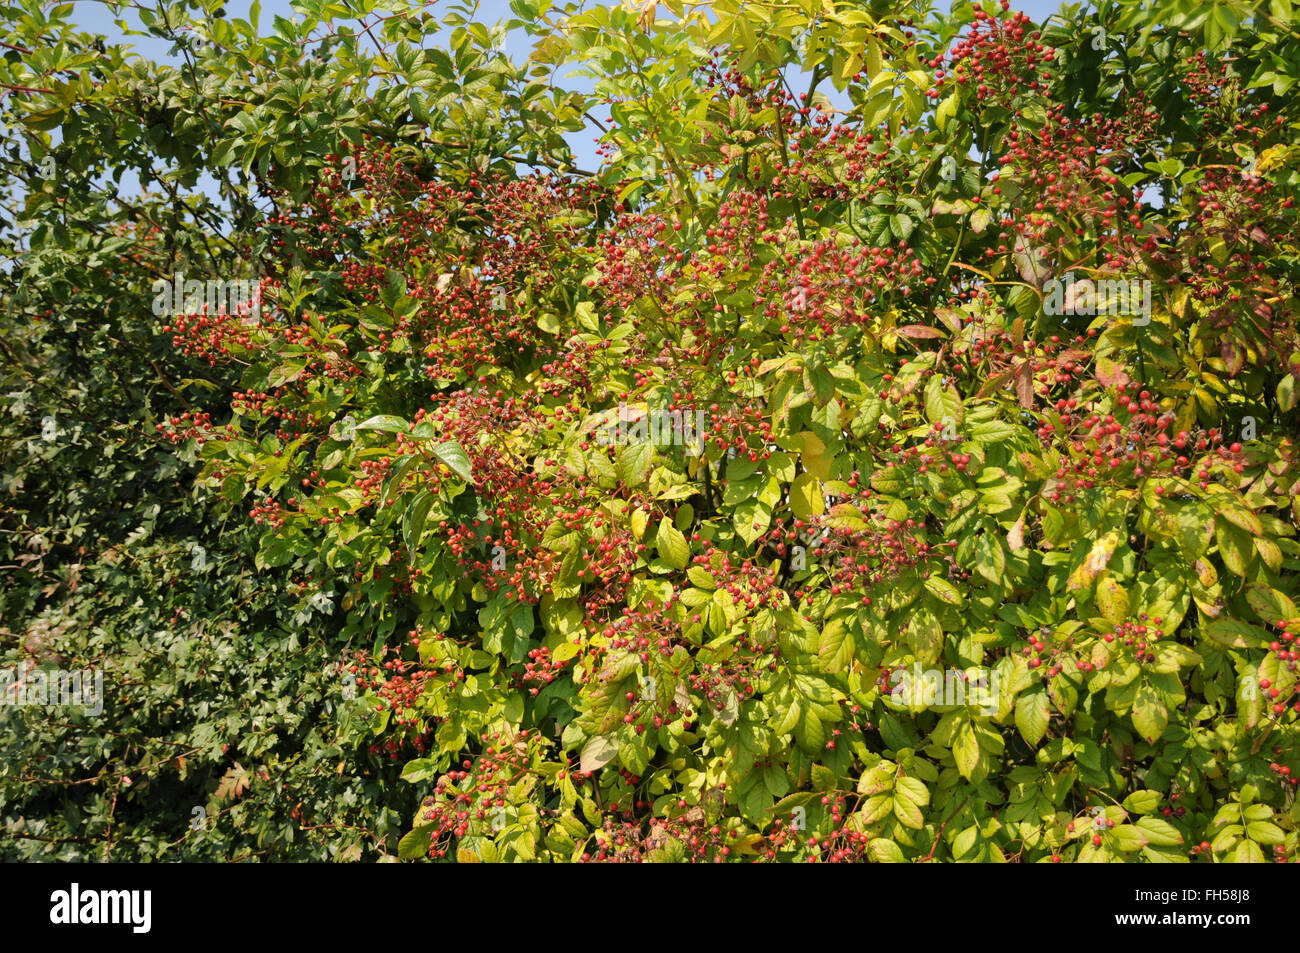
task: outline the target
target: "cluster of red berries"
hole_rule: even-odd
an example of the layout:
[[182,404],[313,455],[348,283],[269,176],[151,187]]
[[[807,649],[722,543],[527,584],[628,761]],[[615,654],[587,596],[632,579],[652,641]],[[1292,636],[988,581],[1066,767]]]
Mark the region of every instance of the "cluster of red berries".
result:
[[[232,311],[224,309],[210,313],[206,303],[187,313],[172,314],[161,327],[162,333],[172,334],[172,344],[180,353],[204,357],[212,367],[232,353],[241,353],[256,344],[259,338],[258,332],[271,324],[275,318],[265,312],[259,317],[250,303],[244,302]],[[262,301],[273,286],[270,279],[261,279],[255,292]]]
[[543,646],[538,648],[530,649],[527,655],[529,661],[523,664],[523,671],[515,681],[515,687],[526,688],[532,696],[536,696],[542,686],[549,684],[565,672],[566,667],[572,664],[572,659],[556,661],[552,658],[551,650]]
[[[934,58],[928,65],[935,70],[936,84],[926,93],[933,99],[941,98],[950,77],[943,68],[945,61],[953,73],[951,80],[960,87],[973,87],[978,100],[1006,106],[1026,90],[1036,91],[1053,78],[1051,68],[1057,51],[1042,43],[1040,31],[1031,30],[1032,21],[1025,13],[1015,12],[1009,17],[999,17],[976,7],[973,14],[974,23],[947,55]],[[1009,11],[1009,0],[1002,0],[1002,13]]]
[[687,807],[685,802],[680,802],[678,811],[650,821],[648,825],[639,820],[616,820],[607,816],[595,836],[597,850],[584,852],[579,858],[582,863],[642,863],[652,852],[665,849],[674,841],[681,848],[686,861],[692,863],[721,863],[734,853],[733,845],[744,833],[737,828],[724,828],[708,821],[703,806]]
[[197,411],[193,412],[187,411],[180,415],[171,417],[165,422],[156,425],[155,429],[165,440],[178,445],[192,438],[200,448],[212,435],[211,415],[206,412]]
[[[1113,631],[1102,634],[1102,640],[1109,644],[1117,643],[1118,647],[1132,649],[1131,656],[1138,664],[1150,663],[1156,661],[1156,656],[1152,650],[1153,644],[1162,637],[1162,618],[1158,616],[1151,619],[1150,627],[1144,622],[1126,621],[1117,626]],[[1147,617],[1143,613],[1142,620]]]

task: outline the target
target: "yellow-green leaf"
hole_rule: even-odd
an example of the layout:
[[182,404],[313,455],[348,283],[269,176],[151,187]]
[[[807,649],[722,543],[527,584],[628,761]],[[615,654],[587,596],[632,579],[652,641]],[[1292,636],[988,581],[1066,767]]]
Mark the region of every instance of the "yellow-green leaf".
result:
[[797,517],[806,520],[812,517],[821,515],[825,510],[825,502],[820,483],[815,476],[809,473],[805,473],[798,476],[790,488],[790,500],[792,509]]
[[656,544],[660,557],[672,567],[678,569],[685,569],[690,559],[690,548],[684,535],[674,527],[668,517],[663,517],[659,525],[656,540]]

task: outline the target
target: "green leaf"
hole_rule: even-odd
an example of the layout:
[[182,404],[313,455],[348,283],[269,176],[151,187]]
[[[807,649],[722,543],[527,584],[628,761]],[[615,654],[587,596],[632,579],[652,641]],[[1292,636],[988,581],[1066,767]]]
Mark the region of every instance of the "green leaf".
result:
[[693,585],[705,590],[712,590],[716,588],[717,584],[713,576],[701,566],[691,566],[687,572],[688,578]]
[[565,641],[555,648],[551,655],[552,661],[556,663],[566,661],[577,656],[581,652],[582,648],[579,644],[569,641]]
[[1184,839],[1173,825],[1158,817],[1150,816],[1144,816],[1137,821],[1135,826],[1144,834],[1150,843],[1159,846],[1176,846],[1183,843]]
[[1245,832],[1248,837],[1257,842],[1271,846],[1284,844],[1286,837],[1284,831],[1273,823],[1266,821],[1254,821],[1246,824]]
[[960,591],[948,581],[936,575],[931,574],[925,578],[924,585],[931,593],[945,603],[952,605],[961,605],[964,600]]
[[1143,814],[1149,814],[1157,810],[1163,798],[1160,792],[1149,790],[1142,790],[1131,793],[1123,802],[1124,808],[1132,813]]
[[403,780],[412,783],[420,783],[436,776],[439,772],[439,765],[437,759],[423,758],[410,761],[404,766],[401,776]]
[[1257,516],[1247,508],[1231,503],[1216,501],[1220,518],[1227,521],[1251,536],[1257,537],[1263,535],[1264,530],[1262,524]]
[[920,779],[910,776],[902,776],[897,779],[895,790],[896,795],[905,797],[918,806],[927,806],[930,802],[930,791]]
[[853,634],[847,625],[839,617],[827,623],[822,631],[818,647],[818,666],[820,671],[827,673],[836,673],[844,670],[853,658],[856,649]]
[[806,520],[823,514],[825,510],[825,503],[820,483],[815,476],[806,472],[797,477],[790,488],[790,499],[791,507],[797,517]]
[[1096,596],[1098,605],[1105,619],[1113,624],[1120,625],[1128,619],[1130,602],[1128,594],[1109,572],[1101,574],[1097,581]]
[[977,736],[973,727],[969,720],[963,720],[958,727],[954,738],[952,751],[959,771],[964,778],[972,781],[980,767],[981,753]]
[[928,380],[924,393],[926,418],[933,424],[960,426],[964,419],[964,409],[960,398],[951,385],[945,385],[942,377],[936,374]]
[[1245,577],[1249,574],[1249,567],[1254,549],[1254,538],[1247,532],[1221,517],[1215,520],[1215,535],[1220,555],[1228,569],[1238,576]]
[[928,609],[920,608],[913,612],[906,630],[906,640],[917,660],[924,664],[935,662],[939,658],[943,644],[943,633],[937,618]]
[[470,461],[466,453],[459,443],[452,441],[438,443],[430,451],[443,463],[468,483],[474,483]]
[[656,544],[660,557],[671,566],[676,569],[685,569],[690,559],[691,554],[689,545],[684,534],[677,530],[668,518],[664,516],[659,525],[656,540]]
[[1265,863],[1266,859],[1262,850],[1254,840],[1243,840],[1238,844],[1233,857],[1235,863]]
[[905,858],[897,843],[892,840],[883,838],[874,838],[869,845],[869,851],[873,860],[880,863],[905,863]]
[[289,361],[275,368],[268,377],[268,384],[273,387],[280,387],[299,379],[305,371],[305,363],[301,361]]
[[1276,389],[1276,397],[1279,408],[1284,412],[1292,410],[1300,401],[1300,390],[1296,385],[1296,375],[1287,373],[1279,382]]
[[619,745],[617,739],[610,735],[601,735],[590,738],[582,749],[580,757],[580,770],[584,773],[590,773],[598,770],[611,762],[618,755]]
[[736,506],[732,514],[732,522],[737,533],[748,545],[752,545],[770,526],[772,512],[770,507],[758,500],[750,500]]
[[435,496],[427,491],[422,491],[415,499],[405,514],[403,524],[403,537],[407,545],[411,562],[415,562],[415,553],[423,531],[427,516],[435,500]]
[[924,826],[924,818],[922,812],[910,799],[900,796],[896,793],[892,801],[893,811],[899,822],[905,826],[920,831]]
[[941,102],[935,113],[935,119],[937,127],[941,133],[945,132],[949,123],[957,113],[960,99],[956,93],[952,93]]
[[1247,728],[1254,728],[1264,711],[1264,704],[1263,693],[1258,686],[1258,675],[1250,675],[1238,678],[1235,694],[1236,710],[1239,718]]
[[1024,740],[1032,746],[1037,746],[1048,729],[1050,718],[1050,709],[1049,700],[1044,690],[1021,693],[1016,700],[1015,711],[1015,723]]
[[890,791],[895,785],[897,766],[889,761],[881,761],[868,770],[864,771],[859,778],[856,790],[861,795],[871,796],[884,792]]
[[1112,829],[1109,833],[1109,837],[1115,842],[1119,849],[1125,852],[1132,852],[1140,849],[1149,843],[1148,837],[1136,827],[1129,824],[1121,824]]
[[616,450],[616,472],[619,480],[629,487],[637,487],[643,485],[647,480],[653,458],[653,449],[648,443],[638,441],[618,446]]
[[1282,593],[1262,585],[1256,585],[1247,591],[1246,597],[1248,602],[1260,618],[1271,625],[1277,625],[1282,622],[1300,618],[1300,614],[1291,599]]
[[399,488],[404,477],[418,459],[418,455],[405,455],[397,463],[392,466],[387,477],[378,505],[378,511],[382,512],[387,502]]
[[398,858],[407,860],[423,857],[428,853],[431,844],[432,832],[435,825],[431,824],[415,828],[402,837],[398,844]]
[[409,422],[400,417],[388,415],[378,415],[372,417],[356,426],[356,430],[375,430],[387,432],[406,432],[409,428]]
[[1150,743],[1154,743],[1164,732],[1168,725],[1169,715],[1165,701],[1158,691],[1149,685],[1144,685],[1137,691],[1132,710],[1132,720],[1139,733]]
[[1070,576],[1067,585],[1072,592],[1090,587],[1099,572],[1105,569],[1119,542],[1119,533],[1112,531],[1095,541],[1089,552],[1081,564]]
[[1232,618],[1219,618],[1202,627],[1203,634],[1220,646],[1231,648],[1259,648],[1267,645],[1270,640],[1270,634],[1264,629]]
[[806,752],[817,755],[821,754],[826,742],[826,734],[822,721],[811,708],[806,708],[795,728],[796,739]]

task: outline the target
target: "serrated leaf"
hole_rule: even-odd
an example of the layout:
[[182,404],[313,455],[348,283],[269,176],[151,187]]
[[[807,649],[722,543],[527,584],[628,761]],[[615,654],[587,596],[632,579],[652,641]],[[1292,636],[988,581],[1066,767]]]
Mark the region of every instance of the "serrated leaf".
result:
[[1047,731],[1050,719],[1050,705],[1046,692],[1039,690],[1020,694],[1016,701],[1015,710],[1015,723],[1024,740],[1032,746],[1036,746]]
[[702,589],[709,590],[715,589],[717,585],[713,576],[701,566],[691,566],[688,570],[687,575],[692,584]]
[[1112,829],[1109,833],[1110,838],[1114,841],[1121,851],[1128,852],[1139,850],[1149,844],[1149,839],[1143,832],[1133,825],[1129,824],[1121,824]]
[[822,631],[818,647],[818,664],[819,670],[828,674],[843,671],[852,659],[856,649],[853,635],[849,627],[840,619],[836,618],[827,623]]
[[903,776],[898,778],[895,787],[896,796],[901,796],[905,797],[920,807],[930,804],[930,792],[924,783],[918,778],[910,776]]
[[915,830],[921,830],[924,826],[924,818],[922,812],[910,799],[900,796],[896,793],[892,800],[893,813],[900,823]]
[[619,480],[630,488],[643,485],[647,480],[653,458],[653,448],[646,442],[637,441],[619,446],[616,451],[616,472]]
[[431,452],[450,469],[468,483],[474,484],[470,459],[460,444],[454,441],[446,441],[438,444],[431,448]]
[[398,858],[403,859],[413,859],[425,856],[431,845],[432,832],[434,825],[425,825],[414,829],[402,837],[398,844]]

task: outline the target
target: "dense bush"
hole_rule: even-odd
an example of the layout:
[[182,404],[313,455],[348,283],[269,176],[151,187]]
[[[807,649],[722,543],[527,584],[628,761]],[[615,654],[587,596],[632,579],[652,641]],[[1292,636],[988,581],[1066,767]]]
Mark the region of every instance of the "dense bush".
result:
[[[11,562],[30,537],[81,539],[62,516],[100,480],[132,504],[92,495],[80,577],[63,556],[31,561],[4,598],[26,629],[109,669],[111,718],[75,732],[95,750],[46,753],[60,730],[41,709],[5,723],[5,825],[60,842],[128,837],[148,856],[181,839],[189,804],[239,805],[207,835],[217,853],[484,860],[1264,861],[1293,859],[1297,848],[1297,560],[1295,111],[1287,65],[1298,41],[1289,7],[1070,11],[1042,26],[994,4],[921,17],[880,4],[712,4],[713,18],[679,4],[558,16],[547,3],[511,4],[536,44],[527,64],[510,63],[496,33],[451,14],[445,50],[417,45],[439,24],[401,6],[373,25],[391,51],[378,59],[341,23],[286,24],[244,53],[253,25],[209,23],[192,74],[156,66],[165,118],[190,147],[152,147],[185,168],[218,173],[230,205],[109,246],[86,168],[76,228],[37,230],[13,304],[25,318],[59,310],[21,337],[34,383],[18,381],[8,467],[22,476]],[[134,130],[109,114],[142,66],[72,62],[51,68],[112,70],[80,111],[21,92],[31,165],[47,147],[40,128],[97,109],[106,170],[136,161]],[[206,309],[194,301],[151,323],[151,282],[175,274],[257,282],[260,308]],[[53,407],[71,380],[89,379],[82,450],[33,465],[32,407]],[[113,266],[51,282],[48,261],[76,241],[131,260]],[[576,170],[559,131],[597,124],[606,160],[596,174]],[[103,381],[68,357],[86,340],[132,376]],[[594,96],[554,91],[550,73],[572,60],[595,76]],[[193,212],[160,193],[143,219]],[[28,773],[60,790],[9,792],[8,781]],[[231,221],[211,258],[207,213]],[[102,313],[127,341],[84,327]],[[115,538],[157,505],[147,532]],[[221,555],[204,570],[189,541]],[[96,457],[112,441],[130,463]],[[102,423],[131,411],[120,437]],[[71,783],[99,769],[90,795]]]

